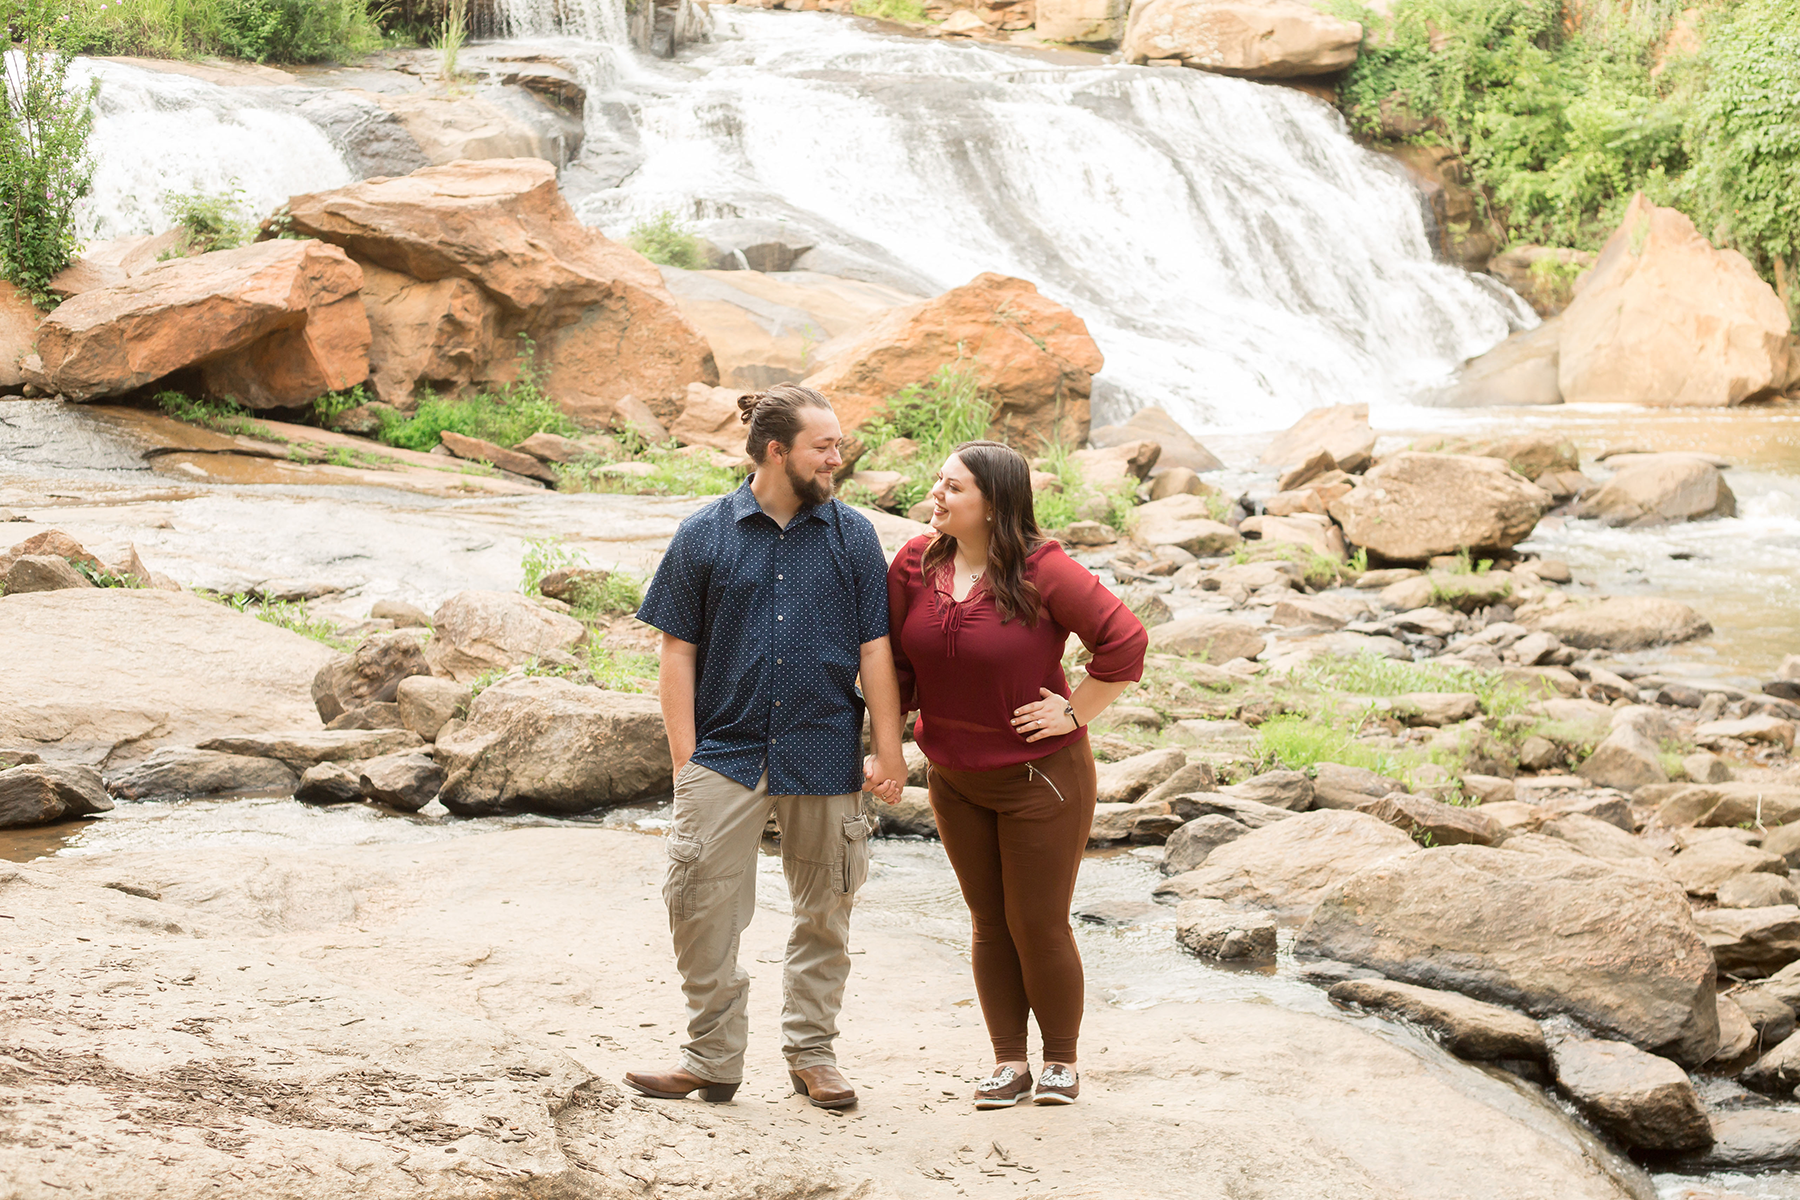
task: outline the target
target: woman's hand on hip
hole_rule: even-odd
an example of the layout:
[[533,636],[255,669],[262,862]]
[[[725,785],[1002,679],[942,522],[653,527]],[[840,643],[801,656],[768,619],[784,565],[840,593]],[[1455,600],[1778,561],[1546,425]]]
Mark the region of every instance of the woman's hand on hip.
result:
[[1064,697],[1046,688],[1039,688],[1042,699],[1037,702],[1016,708],[1011,725],[1030,743],[1046,738],[1063,736],[1075,731],[1079,726],[1072,714],[1068,711],[1069,701]]

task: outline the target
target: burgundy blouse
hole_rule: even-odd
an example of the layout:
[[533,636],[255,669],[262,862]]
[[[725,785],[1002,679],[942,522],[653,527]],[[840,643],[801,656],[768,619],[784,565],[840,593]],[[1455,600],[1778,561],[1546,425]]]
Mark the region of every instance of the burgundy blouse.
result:
[[1076,563],[1056,543],[1047,543],[1027,558],[1024,576],[1038,588],[1042,606],[1035,627],[1018,618],[1002,623],[984,578],[960,604],[953,599],[950,565],[944,564],[927,581],[921,560],[932,535],[921,535],[903,546],[887,573],[890,619],[903,711],[920,710],[914,736],[930,761],[955,770],[988,771],[1032,761],[1057,752],[1080,737],[1081,730],[1031,743],[1010,724],[1015,708],[1041,700],[1040,686],[1065,696],[1071,694],[1061,664],[1068,635],[1073,631],[1093,654],[1087,674],[1105,682],[1140,680],[1148,637],[1140,620],[1090,572]]

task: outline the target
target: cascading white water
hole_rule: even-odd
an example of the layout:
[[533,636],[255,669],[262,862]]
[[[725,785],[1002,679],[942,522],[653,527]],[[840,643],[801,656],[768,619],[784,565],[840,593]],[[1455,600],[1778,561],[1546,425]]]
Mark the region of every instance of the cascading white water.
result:
[[1275,428],[1317,405],[1350,401],[1397,404],[1534,317],[1512,295],[1433,260],[1417,192],[1401,175],[1351,141],[1335,111],[1299,92],[1191,71],[1107,66],[1054,69],[1000,50],[876,34],[832,17],[719,9],[721,43],[687,58],[676,79],[640,101],[643,166],[620,187],[582,200],[583,218],[616,234],[656,211],[785,219],[814,235],[875,244],[940,289],[990,270],[1025,277],[1082,315],[1108,358],[1104,377],[1125,393],[1114,406],[1162,403],[1191,428]]
[[220,194],[237,187],[243,194],[243,216],[263,216],[297,194],[349,183],[354,174],[329,138],[312,121],[266,102],[264,89],[233,89],[179,75],[82,58],[71,75],[79,84],[96,77],[101,81],[91,145],[96,165],[92,193],[77,207],[78,232],[85,241],[162,231],[176,224],[168,209],[171,196],[184,193]]
[[624,0],[494,0],[493,6],[500,36],[512,38],[550,36],[559,34],[615,45],[624,45],[627,41],[627,16]]

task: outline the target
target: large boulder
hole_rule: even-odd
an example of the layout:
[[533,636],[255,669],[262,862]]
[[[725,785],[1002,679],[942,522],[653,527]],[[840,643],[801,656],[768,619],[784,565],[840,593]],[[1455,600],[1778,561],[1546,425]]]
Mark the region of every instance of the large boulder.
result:
[[[195,741],[230,729],[318,726],[310,691],[313,678],[336,653],[314,640],[188,593],[143,589],[91,588],[0,597],[0,662],[6,665],[6,686],[0,690],[0,744],[53,745],[61,752],[98,762],[123,744],[140,754],[162,743]],[[91,681],[89,686],[71,686],[70,680]]]
[[1148,472],[1153,479],[1165,472],[1179,468],[1198,473],[1222,469],[1224,464],[1165,410],[1155,405],[1136,410],[1122,424],[1092,428],[1088,439],[1093,447],[1105,448],[1135,441],[1151,441],[1161,450]]
[[1710,623],[1687,604],[1660,597],[1610,597],[1591,604],[1572,603],[1521,621],[1537,630],[1555,634],[1564,644],[1581,649],[1631,651],[1694,639],[1711,632]]
[[572,617],[550,611],[517,592],[467,591],[454,595],[439,608],[433,618],[434,636],[424,652],[433,672],[467,684],[485,673],[510,669],[533,659],[549,663],[571,663],[569,652],[587,636],[586,627]]
[[371,332],[370,381],[377,398],[402,410],[414,409],[420,388],[442,389],[448,383],[472,381],[480,376],[497,351],[501,306],[471,279],[456,277],[424,280],[371,263],[365,263],[362,297]]
[[672,761],[658,701],[651,697],[584,687],[554,676],[507,679],[483,691],[472,703],[466,725],[436,742],[437,756],[448,772],[440,798],[451,812],[467,816],[522,811],[572,813],[642,799],[672,789]]
[[1138,800],[1186,765],[1186,754],[1179,749],[1170,748],[1144,752],[1115,762],[1099,764],[1096,769],[1098,802],[1105,804],[1130,804]]
[[166,800],[239,793],[291,794],[297,783],[296,773],[279,760],[258,756],[240,755],[183,747],[163,747],[138,763],[108,775],[105,786],[112,795],[129,800]]
[[1537,1022],[1519,1013],[1454,993],[1381,979],[1351,979],[1332,984],[1328,994],[1334,1003],[1359,1007],[1423,1027],[1438,1037],[1452,1053],[1466,1059],[1543,1061],[1547,1055],[1546,1039]]
[[1109,44],[1119,42],[1123,36],[1130,7],[1128,0],[1035,0],[1035,24],[1037,36],[1043,40],[1081,44]]
[[1552,1071],[1558,1084],[1592,1122],[1624,1144],[1635,1149],[1667,1151],[1690,1150],[1710,1144],[1713,1136],[1708,1116],[1686,1072],[1673,1062],[1619,1041],[1564,1037],[1550,1043]]
[[1149,547],[1174,546],[1197,556],[1213,556],[1227,553],[1239,545],[1242,539],[1236,530],[1216,519],[1205,498],[1190,494],[1177,494],[1139,506],[1135,511],[1137,525],[1133,532],[1134,539]]
[[1527,432],[1515,434],[1453,437],[1438,436],[1419,440],[1408,448],[1422,452],[1460,454],[1501,459],[1509,468],[1533,482],[1546,473],[1576,471],[1580,466],[1578,449],[1572,440],[1546,432]]
[[1739,252],[1714,248],[1679,210],[1654,206],[1642,195],[1635,196],[1580,292],[1564,312],[1559,347],[1559,384],[1568,403],[1609,402],[1657,406],[1728,406],[1775,391],[1785,384],[1789,367],[1789,317],[1785,304]]
[[1739,976],[1771,974],[1800,959],[1800,907],[1788,903],[1755,908],[1719,908],[1696,913],[1696,921],[1713,952],[1720,970]]
[[1419,401],[1429,406],[1453,408],[1539,406],[1563,403],[1558,378],[1559,348],[1561,333],[1561,319],[1552,319],[1530,330],[1513,334],[1496,346],[1463,364],[1452,381],[1423,395]]
[[11,283],[0,280],[0,392],[15,389],[25,381],[20,362],[31,353],[43,314]]
[[334,660],[319,670],[312,683],[312,696],[322,722],[330,723],[346,712],[373,703],[392,703],[396,701],[398,687],[403,678],[431,675],[419,635],[410,629],[373,634],[348,654]]
[[1168,879],[1157,891],[1183,899],[1215,898],[1242,906],[1266,908],[1285,918],[1303,918],[1326,893],[1364,869],[1392,858],[1418,852],[1410,836],[1381,821],[1362,813],[1326,810],[1295,815],[1268,825],[1213,849],[1199,868]]
[[363,272],[342,250],[318,241],[284,239],[169,261],[117,285],[86,292],[63,303],[39,327],[35,358],[27,358],[24,373],[30,383],[84,401],[131,392],[184,368],[201,367],[207,388],[255,408],[304,404],[325,392],[349,387],[367,378],[370,330],[360,297]]
[[1388,457],[1366,474],[1360,486],[1329,504],[1329,512],[1343,528],[1346,540],[1390,561],[1417,561],[1461,551],[1490,552],[1506,550],[1529,535],[1551,502],[1550,495],[1496,458],[1407,452]]
[[227,735],[206,739],[198,749],[228,754],[274,759],[298,773],[319,763],[360,761],[386,754],[416,750],[423,746],[422,739],[408,730],[391,728],[375,730],[345,730],[301,729]]
[[1183,64],[1221,74],[1270,79],[1278,79],[1332,74],[1354,63],[1363,34],[1362,25],[1337,18],[1297,0],[1150,0],[1133,6],[1121,49],[1128,62],[1179,59]]
[[986,272],[969,283],[931,299],[888,311],[804,381],[831,398],[843,428],[853,430],[881,412],[887,399],[907,387],[926,384],[941,367],[961,362],[997,403],[993,429],[1018,445],[1062,441],[1075,446],[1087,441],[1092,380],[1105,361],[1079,315],[1040,294],[1028,281]]
[[1329,406],[1309,411],[1297,422],[1275,438],[1265,450],[1260,459],[1263,464],[1285,468],[1308,462],[1322,450],[1329,455],[1336,468],[1348,472],[1359,472],[1371,463],[1376,437],[1369,423],[1367,404]]
[[76,764],[27,763],[0,770],[0,828],[29,826],[108,811],[113,808],[100,776],[91,768]]
[[1240,658],[1255,659],[1265,648],[1268,642],[1255,626],[1232,618],[1212,615],[1195,615],[1155,625],[1149,632],[1150,645],[1157,651],[1196,656],[1215,666]]
[[1451,846],[1400,856],[1364,869],[1321,898],[1298,938],[1296,955],[1353,963],[1405,982],[1446,989],[1522,1009],[1536,1016],[1566,1014],[1597,1031],[1685,1063],[1703,1063],[1719,1046],[1713,957],[1694,922],[1682,889],[1671,881],[1566,853],[1522,853],[1476,846]]
[[1579,503],[1575,515],[1597,518],[1609,526],[1649,526],[1716,516],[1736,516],[1735,497],[1716,466],[1700,456],[1671,453],[1635,457],[1596,492]]
[[702,333],[712,350],[722,386],[757,391],[777,383],[800,381],[868,325],[894,308],[918,303],[921,298],[880,284],[808,271],[708,270],[690,271],[664,266],[660,273],[684,316]]
[[[465,279],[480,289],[480,297],[456,287],[430,290],[403,312],[383,299],[372,354],[378,362],[412,363],[422,351],[405,339],[426,331],[444,350],[430,357],[456,371],[438,382],[439,390],[477,382],[505,382],[515,377],[518,335],[533,339],[546,389],[571,415],[594,424],[608,423],[626,395],[673,410],[690,382],[717,383],[717,371],[704,338],[681,313],[656,268],[639,254],[581,224],[557,187],[555,167],[536,158],[454,162],[395,178],[380,177],[289,200],[292,229],[341,247],[354,258],[423,283]],[[391,296],[411,285],[384,278],[381,293]],[[392,378],[419,382],[412,366],[402,366]]]
[[1372,799],[1358,806],[1356,811],[1375,817],[1431,845],[1496,845],[1505,840],[1508,831],[1499,821],[1474,807],[1451,805],[1430,798],[1397,791],[1379,799]]

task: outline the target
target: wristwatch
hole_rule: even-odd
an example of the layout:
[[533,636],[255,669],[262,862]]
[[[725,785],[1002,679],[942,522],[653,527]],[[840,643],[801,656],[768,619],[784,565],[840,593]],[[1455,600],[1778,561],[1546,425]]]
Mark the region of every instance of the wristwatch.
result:
[[1082,728],[1081,723],[1075,712],[1072,703],[1065,701],[1065,712],[1071,719],[1076,729]]

